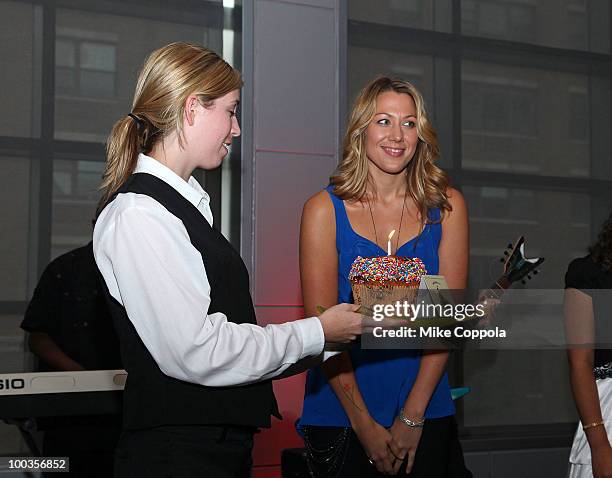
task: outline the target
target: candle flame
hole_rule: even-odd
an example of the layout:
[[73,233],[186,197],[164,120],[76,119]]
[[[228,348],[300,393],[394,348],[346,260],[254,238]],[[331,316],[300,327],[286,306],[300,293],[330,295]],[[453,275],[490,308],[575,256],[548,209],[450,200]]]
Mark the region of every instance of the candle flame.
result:
[[388,238],[388,240],[391,240],[396,231],[394,230],[392,230],[389,235]]

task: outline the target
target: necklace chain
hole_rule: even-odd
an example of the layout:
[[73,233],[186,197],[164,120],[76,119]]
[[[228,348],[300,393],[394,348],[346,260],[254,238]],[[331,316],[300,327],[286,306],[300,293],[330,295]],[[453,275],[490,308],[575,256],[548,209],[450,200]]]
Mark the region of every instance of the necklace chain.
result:
[[[398,231],[396,242],[396,254],[399,247],[399,243],[404,212],[406,203],[406,199],[407,191],[406,191],[403,198],[403,202]],[[372,210],[371,206],[371,202],[368,198],[368,201],[367,201],[371,219],[374,231],[375,239],[376,244],[380,246],[378,240],[376,227]]]

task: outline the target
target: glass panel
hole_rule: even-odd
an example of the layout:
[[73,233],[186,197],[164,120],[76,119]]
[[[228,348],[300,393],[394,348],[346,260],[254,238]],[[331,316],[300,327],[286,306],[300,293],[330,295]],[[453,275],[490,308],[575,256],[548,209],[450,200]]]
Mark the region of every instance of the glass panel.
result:
[[9,316],[0,315],[0,374],[30,371],[27,361],[28,357],[25,350],[25,333],[20,327],[22,317],[13,315]]
[[409,54],[401,52],[351,46],[348,51],[348,91],[349,105],[351,105],[359,91],[371,80],[379,75],[384,75],[401,78],[412,83],[420,90],[429,106],[428,111],[432,116],[434,72],[432,56]]
[[388,25],[451,32],[451,6],[449,0],[381,0],[374,2],[370,0],[352,0],[348,2],[348,16],[350,20],[354,20]]
[[36,103],[36,96],[40,87],[37,83],[40,79],[40,51],[36,51],[38,47],[34,39],[40,32],[40,28],[35,27],[35,12],[41,8],[31,4],[5,1],[0,1],[0,63],[2,67],[2,79],[0,85],[0,102],[3,112],[0,116],[0,135],[7,136],[30,137],[36,137],[40,136],[39,115],[39,107]]
[[148,54],[154,49],[174,41],[184,41],[204,44],[221,53],[222,37],[221,25],[216,29],[195,25],[173,23],[129,16],[103,14],[58,8],[56,19],[57,36],[64,42],[71,42],[78,53],[74,77],[67,71],[60,70],[61,78],[56,87],[55,139],[95,142],[105,142],[112,125],[123,115],[128,114],[134,90],[137,72]]
[[56,41],[56,48],[55,52],[56,58],[56,66],[63,67],[76,68],[76,54],[75,45],[72,41],[64,39],[58,38]]
[[569,112],[567,124],[567,134],[570,139],[574,141],[589,142],[589,116],[588,91],[579,87],[574,87],[568,92],[569,108]]
[[82,42],[80,45],[80,66],[81,68],[112,72],[116,71],[116,46],[112,44],[108,44],[88,42]]
[[0,264],[2,264],[2,274],[0,274],[0,301],[9,301],[26,300],[27,288],[28,252],[31,191],[30,190],[30,173],[31,161],[25,157],[0,157],[0,167],[2,171],[0,193],[0,204],[4,205],[0,210],[0,222],[3,226],[0,236]]
[[470,261],[470,284],[475,287],[487,287],[502,274],[502,266],[500,260],[507,245],[514,242],[521,234],[526,237],[525,254],[531,257],[545,256],[546,262],[542,265],[541,272],[533,279],[533,287],[542,288],[563,288],[566,268],[572,258],[585,255],[591,239],[590,234],[591,201],[588,195],[554,191],[467,185],[462,188],[470,213],[471,256]]
[[84,245],[91,240],[92,228],[92,222],[99,197],[98,189],[104,168],[104,162],[55,160],[53,176],[53,204],[52,245],[51,257],[54,258],[72,249]]
[[559,48],[583,50],[604,53],[609,53],[610,17],[609,2],[598,0],[588,1],[578,0],[461,0],[461,28],[464,35],[477,36],[530,43]]
[[[483,63],[464,60],[462,74],[462,106],[463,168],[468,169],[573,177],[588,177],[595,166],[591,162],[592,141],[609,152],[610,147],[596,131],[591,137],[591,121],[609,124],[609,111],[595,108],[589,111],[591,102],[604,101],[609,92],[609,87],[591,97],[591,87],[594,80],[584,75]],[[607,162],[607,155],[595,154],[593,159],[598,162]]]
[[[591,200],[589,195],[563,192],[472,185],[462,188],[470,213],[471,256],[470,261],[470,284],[474,287],[486,287],[499,277],[502,271],[501,257],[506,246],[520,235],[526,236],[525,254],[530,257],[544,256],[546,259],[538,275],[526,287],[547,288],[563,288],[567,265],[572,258],[585,255],[590,241]],[[465,426],[517,425],[526,424],[571,422],[576,420],[575,409],[569,388],[567,362],[564,351],[470,351],[464,353],[464,385],[472,388],[471,398],[464,402]]]
[[55,70],[55,85],[56,91],[58,95],[75,95],[77,90],[76,70],[73,68],[57,67]]
[[[386,50],[385,31],[371,23],[444,31],[438,24],[438,3],[403,2],[403,12],[392,2],[348,1],[349,20],[370,23],[357,27],[359,46],[349,45],[347,82],[349,106],[360,87],[379,73],[407,78],[423,91],[436,125],[452,150],[452,120],[454,108],[461,107],[461,167],[465,171],[461,189],[468,203],[471,233],[470,286],[486,287],[501,275],[504,248],[522,234],[526,237],[526,255],[546,257],[540,273],[525,287],[563,288],[566,268],[572,258],[585,255],[601,220],[609,214],[610,194],[563,187],[589,184],[575,179],[612,180],[610,107],[611,89],[609,74],[586,74],[507,65],[459,58],[461,48],[446,53],[450,62],[461,60],[461,105],[454,104],[450,78],[452,67],[442,68],[439,58],[413,54],[414,39],[406,30],[404,50]],[[463,364],[464,384],[474,390],[464,404],[465,427],[573,422],[577,418],[569,387],[565,353],[557,351],[472,351],[465,353]],[[452,3],[461,11],[461,34],[549,47],[610,54],[610,2],[603,0],[464,0]],[[565,178],[544,189],[536,177]],[[527,180],[515,185],[509,180],[524,174]],[[490,186],[505,177],[510,178],[503,186]],[[394,29],[394,39],[402,32]],[[551,61],[556,51],[549,50]]]
[[[22,316],[10,315],[0,315],[0,374],[5,373],[12,373],[27,372],[32,370],[29,365],[30,356],[25,351],[24,338],[25,334],[19,326],[22,320]],[[25,456],[30,455],[29,451],[22,439],[17,427],[13,425],[8,425],[0,420],[0,455],[5,456]]]
[[371,48],[350,46],[348,50],[348,97],[347,116],[349,113],[355,98],[361,89],[371,80],[379,75],[384,75],[401,78],[414,84],[424,97],[429,118],[437,132],[441,151],[440,166],[447,167],[451,164],[452,152],[451,103],[439,99],[436,103],[434,95],[441,85],[450,85],[450,67],[443,65],[441,60],[428,55],[421,55]]
[[111,73],[92,71],[86,71],[82,70],[80,77],[80,95],[84,97],[109,98],[113,98],[115,95],[115,74]]
[[529,425],[547,423],[566,423],[578,421],[569,384],[566,354],[562,351],[505,351],[489,350],[464,352],[464,386],[471,387],[472,391],[464,401],[464,426]]

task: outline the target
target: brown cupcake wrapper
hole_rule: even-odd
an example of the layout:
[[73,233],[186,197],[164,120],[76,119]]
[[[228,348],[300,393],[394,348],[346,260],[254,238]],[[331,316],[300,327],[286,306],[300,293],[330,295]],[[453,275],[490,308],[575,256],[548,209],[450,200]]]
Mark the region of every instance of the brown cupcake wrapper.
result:
[[406,301],[412,303],[416,300],[419,288],[419,283],[408,284],[404,283],[391,283],[387,282],[385,283],[351,284],[355,303],[370,307],[377,304],[394,304],[398,301],[402,302]]

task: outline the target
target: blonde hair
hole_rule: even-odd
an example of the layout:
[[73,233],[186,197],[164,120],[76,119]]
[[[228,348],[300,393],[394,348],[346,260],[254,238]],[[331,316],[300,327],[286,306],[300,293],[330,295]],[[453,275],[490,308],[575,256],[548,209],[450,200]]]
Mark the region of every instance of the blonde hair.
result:
[[439,158],[439,147],[436,133],[428,119],[423,98],[419,91],[408,81],[380,76],[369,82],[360,92],[354,102],[343,144],[343,156],[336,170],[330,179],[335,194],[344,200],[361,201],[365,200],[367,186],[374,187],[369,172],[365,144],[366,129],[372,120],[376,111],[376,100],[381,93],[391,91],[411,96],[416,106],[416,125],[418,137],[418,143],[413,157],[406,168],[407,193],[414,201],[419,211],[422,224],[428,221],[428,211],[432,208],[441,208],[441,221],[446,211],[452,210],[447,195],[449,179],[446,173],[433,163]]
[[199,45],[177,42],[154,51],[148,56],[139,75],[134,95],[131,112],[115,123],[107,141],[107,162],[101,186],[103,193],[99,208],[100,210],[134,171],[139,152],[148,153],[156,143],[171,133],[177,132],[179,143],[183,147],[183,118],[186,99],[191,95],[196,95],[203,106],[208,107],[218,98],[234,90],[241,88],[243,83],[240,73],[212,51]]

